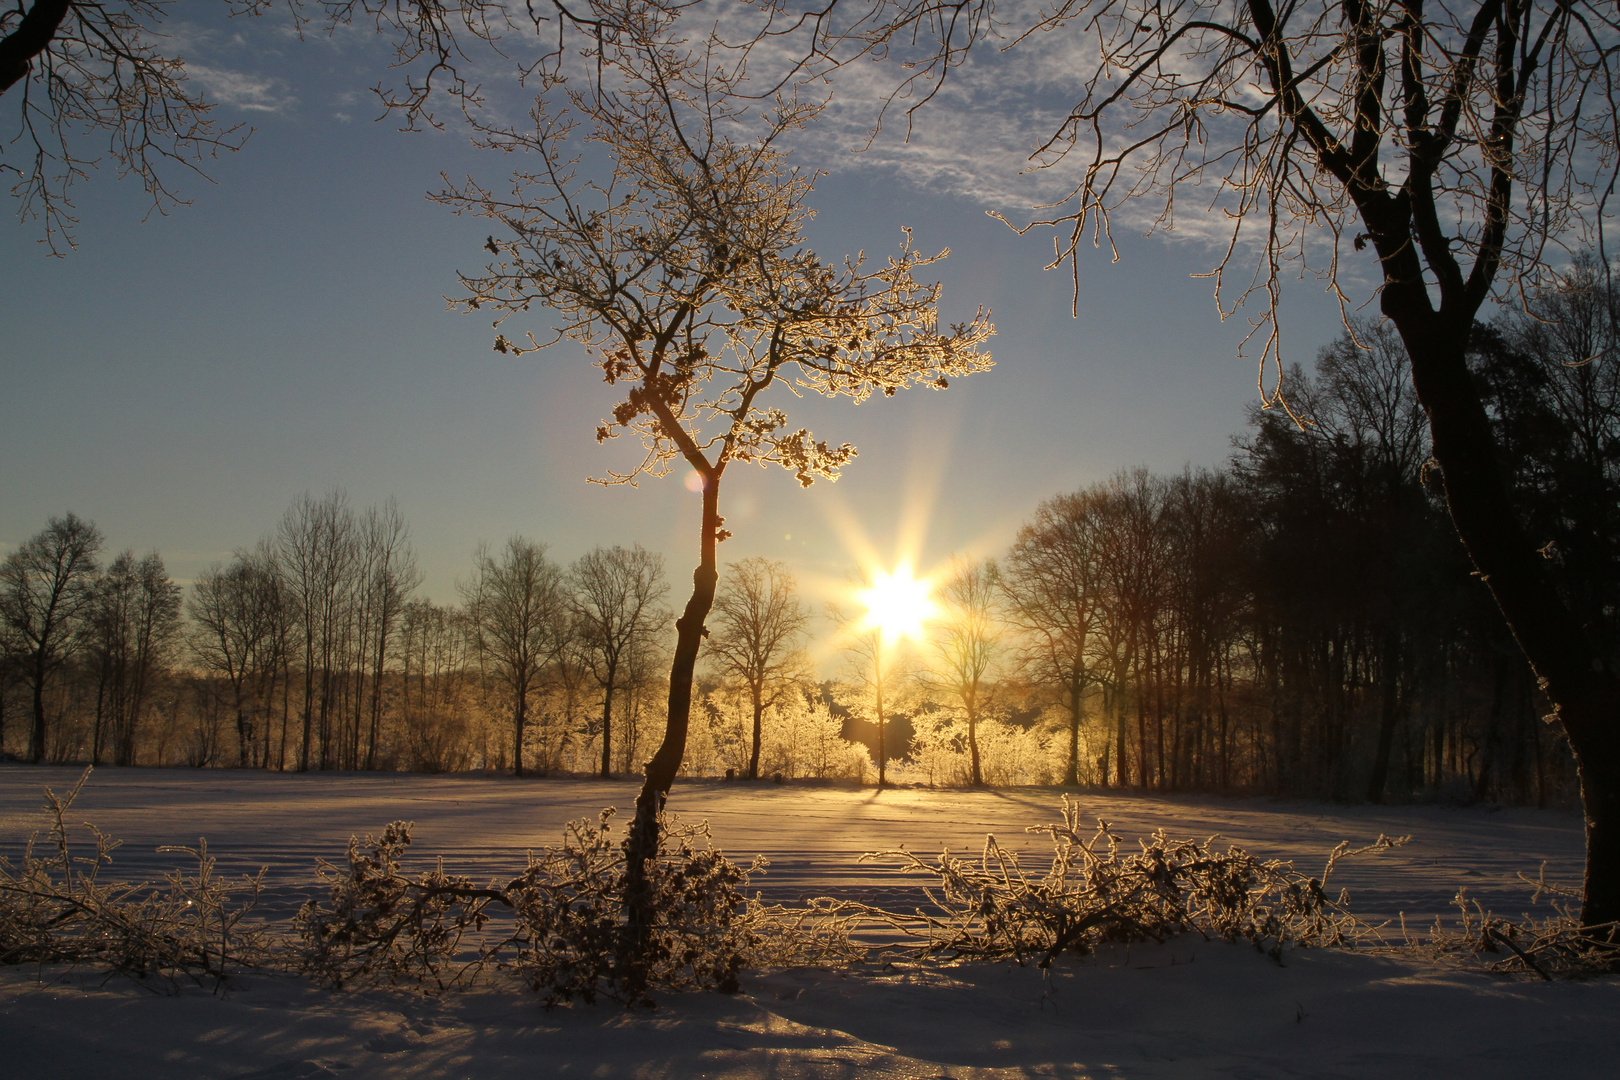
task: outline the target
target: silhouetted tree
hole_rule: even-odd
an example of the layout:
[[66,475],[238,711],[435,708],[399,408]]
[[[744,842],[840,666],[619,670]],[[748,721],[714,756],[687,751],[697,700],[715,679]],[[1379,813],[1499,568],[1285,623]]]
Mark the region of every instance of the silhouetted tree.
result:
[[278,528],[277,562],[284,576],[285,594],[299,617],[297,641],[303,656],[303,686],[298,771],[309,770],[313,743],[320,741],[319,768],[333,768],[336,745],[333,729],[336,689],[343,650],[348,592],[352,585],[357,553],[354,514],[343,491],[334,490],[319,501],[306,492],[286,511]]
[[139,728],[155,682],[166,670],[179,637],[182,590],[168,578],[163,562],[155,551],[140,559],[127,550],[116,557],[95,583],[94,596],[86,615],[89,652],[98,670],[97,700],[91,761],[99,764],[104,744],[110,742],[114,764],[125,766],[137,764]]
[[284,624],[280,578],[267,549],[237,553],[226,567],[216,563],[206,568],[195,581],[187,608],[193,625],[192,650],[205,671],[223,678],[229,687],[237,734],[238,767],[247,768],[258,744],[267,747],[260,761],[267,764],[268,715],[259,725],[261,699],[255,692],[255,683],[273,683],[280,660],[277,647],[278,631]]
[[[1089,491],[1047,499],[1020,530],[1005,559],[1001,584],[1006,594],[1008,620],[1020,633],[1020,646],[1029,675],[1039,685],[1051,688],[1068,718],[1068,752],[1063,783],[1073,785],[1080,783],[1081,732],[1087,691],[1110,675],[1108,657],[1101,653],[1100,632],[1106,615],[1099,494]],[[1101,780],[1108,783],[1107,751],[1098,765]]]
[[27,748],[28,761],[38,763],[45,754],[47,727],[45,696],[47,684],[83,643],[80,622],[95,598],[96,557],[104,540],[95,525],[71,514],[51,519],[44,530],[24,542],[0,564],[0,623],[6,634],[6,644],[32,694],[32,719]]
[[369,770],[377,767],[383,703],[383,690],[388,660],[395,647],[405,602],[422,580],[409,539],[409,530],[392,497],[379,508],[369,508],[359,522],[360,578],[358,590],[356,676],[363,686],[368,665],[370,669],[368,718],[363,759],[358,751],[362,695],[357,691],[353,698],[356,715],[351,766],[360,765]]

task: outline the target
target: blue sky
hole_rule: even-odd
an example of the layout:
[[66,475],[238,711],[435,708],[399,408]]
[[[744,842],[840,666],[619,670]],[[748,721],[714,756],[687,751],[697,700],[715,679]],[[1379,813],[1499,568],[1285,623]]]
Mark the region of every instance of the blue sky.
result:
[[[113,548],[158,549],[178,580],[266,534],[298,493],[343,487],[358,506],[395,497],[411,526],[429,597],[450,601],[476,542],[525,533],[567,561],[594,545],[639,543],[666,554],[672,580],[684,583],[696,556],[696,502],[675,476],[627,491],[586,484],[635,448],[596,444],[591,433],[612,399],[581,352],[569,345],[518,359],[493,353],[488,322],[445,310],[458,271],[480,268],[486,222],[458,219],[424,199],[445,172],[499,182],[514,162],[473,150],[459,131],[399,134],[366,93],[385,60],[368,40],[294,42],[271,26],[176,27],[208,74],[222,117],[256,127],[246,148],[209,165],[214,182],[180,180],[193,205],[149,217],[141,191],[102,172],[78,189],[79,248],[63,259],[48,258],[35,223],[0,224],[0,285],[7,297],[0,347],[0,450],[6,462],[0,545],[9,548],[67,509],[98,522]],[[863,157],[844,152],[853,122],[843,113],[800,157],[831,174],[818,184],[812,241],[823,258],[891,249],[909,224],[921,249],[952,248],[943,270],[946,318],[984,304],[994,309],[996,368],[937,393],[923,390],[855,407],[842,402],[797,405],[821,437],[855,442],[861,453],[840,482],[802,491],[785,471],[727,473],[728,560],[756,554],[787,560],[814,594],[869,550],[885,558],[910,534],[924,568],[955,553],[997,554],[1040,500],[1139,464],[1161,471],[1220,463],[1256,394],[1254,360],[1237,356],[1245,318],[1218,320],[1207,279],[1208,249],[1177,239],[1124,237],[1120,263],[1098,252],[1082,260],[1079,317],[1071,319],[1068,271],[1042,272],[1051,241],[1017,235],[983,211],[1028,206],[1033,188],[1017,175],[1017,125],[997,125],[992,107],[948,98],[922,117],[912,145],[889,135]],[[1286,296],[1288,356],[1305,363],[1337,332],[1337,309],[1309,279]]]

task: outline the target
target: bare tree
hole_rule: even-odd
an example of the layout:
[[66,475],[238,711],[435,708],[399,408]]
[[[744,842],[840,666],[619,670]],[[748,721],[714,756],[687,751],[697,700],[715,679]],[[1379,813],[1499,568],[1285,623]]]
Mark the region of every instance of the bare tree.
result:
[[405,603],[401,619],[401,699],[400,719],[406,759],[412,769],[439,772],[465,767],[471,752],[468,691],[472,685],[470,657],[476,648],[476,631],[465,609],[438,606],[422,598]]
[[475,556],[474,578],[461,588],[478,645],[512,696],[514,774],[523,775],[524,750],[531,698],[536,693],[543,670],[563,646],[568,610],[568,596],[562,569],[545,557],[545,548],[518,535],[509,539],[497,560],[482,548]]
[[808,675],[808,664],[801,646],[810,611],[798,598],[793,577],[783,563],[756,557],[729,564],[727,575],[714,603],[717,615],[710,641],[711,663],[721,675],[738,679],[747,689],[752,709],[752,738],[747,778],[758,779],[764,710],[798,694],[798,688]]
[[[858,401],[918,384],[937,386],[990,365],[982,346],[993,331],[984,313],[944,333],[937,327],[938,286],[918,285],[914,273],[933,262],[907,247],[881,267],[824,265],[802,242],[812,177],[788,166],[779,142],[811,120],[816,109],[786,95],[757,121],[743,84],[747,68],[722,48],[675,44],[674,14],[653,4],[630,3],[590,51],[591,85],[549,84],[553,96],[536,104],[532,130],[486,129],[488,145],[529,154],[535,170],[518,174],[508,196],[469,182],[442,195],[448,205],[488,217],[502,228],[486,245],[503,260],[465,281],[465,306],[510,316],[544,308],[558,320],[551,334],[517,341],[497,335],[497,351],[522,353],[567,338],[587,346],[607,381],[626,392],[598,433],[600,441],[631,431],[646,451],[639,465],[606,478],[616,484],[665,474],[683,462],[703,481],[698,560],[690,599],[676,625],[665,736],[647,771],[633,826],[628,879],[634,939],[646,861],[658,852],[658,814],[683,757],[695,665],[718,580],[716,545],[729,536],[718,508],[721,480],[732,462],[781,465],[805,484],[837,474],[856,452],[790,427],[785,411],[761,405],[761,394],[787,376],[799,388]],[[582,121],[604,170],[589,172],[569,140]]]
[[[204,670],[222,677],[230,688],[232,709],[237,729],[238,767],[247,768],[257,745],[267,745],[269,734],[268,716],[262,726],[256,724],[259,714],[254,682],[274,678],[279,657],[277,653],[277,632],[283,622],[279,575],[266,548],[255,552],[238,552],[227,567],[215,564],[205,569],[194,583],[187,608],[193,624],[192,649]],[[268,762],[266,751],[260,761]]]
[[[1008,554],[1001,583],[1007,598],[1008,619],[1021,633],[1021,649],[1033,679],[1057,691],[1058,703],[1068,715],[1069,750],[1064,783],[1078,785],[1082,727],[1087,691],[1108,677],[1107,657],[1100,650],[1106,604],[1099,498],[1092,491],[1051,498],[1040,505],[1029,523],[1022,526]],[[1106,760],[1098,765],[1104,784],[1107,780]]]
[[336,746],[333,729],[334,696],[345,630],[347,593],[351,585],[356,557],[355,519],[345,494],[335,489],[319,501],[306,492],[287,510],[278,528],[277,564],[282,568],[288,598],[298,614],[298,640],[303,656],[303,686],[298,770],[308,771],[314,742],[320,741],[319,768],[332,768]]
[[[393,498],[387,499],[381,508],[369,508],[359,524],[361,561],[358,673],[364,683],[365,668],[370,667],[367,734],[362,765],[367,771],[377,767],[384,684],[388,660],[393,651],[400,628],[403,606],[422,579],[409,538],[409,530]],[[355,709],[362,708],[362,694],[355,693]]]
[[36,763],[44,758],[46,739],[45,691],[48,682],[82,644],[79,622],[93,601],[97,556],[102,544],[102,535],[95,525],[70,514],[50,520],[46,528],[23,543],[0,564],[0,622],[7,636],[7,651],[17,658],[23,678],[32,692],[32,718],[27,751],[28,761]]
[[1000,571],[994,560],[976,561],[954,559],[938,590],[938,612],[933,622],[932,642],[935,662],[924,678],[931,687],[953,701],[966,720],[970,765],[970,782],[975,788],[984,784],[978,735],[979,720],[990,703],[992,666],[999,656],[1002,635],[997,610],[1001,592]]
[[89,648],[100,669],[92,760],[99,762],[103,746],[103,719],[105,715],[114,763],[123,767],[137,764],[139,729],[156,680],[166,670],[179,635],[182,592],[168,577],[160,556],[154,552],[138,560],[130,550],[117,556],[95,584],[95,595],[88,617]]
[[612,775],[613,704],[616,692],[623,688],[632,654],[643,638],[663,627],[669,615],[659,604],[669,591],[663,576],[663,556],[646,551],[639,544],[631,547],[595,548],[575,561],[569,573],[575,626],[588,665],[603,695],[601,718],[601,775],[606,778]]

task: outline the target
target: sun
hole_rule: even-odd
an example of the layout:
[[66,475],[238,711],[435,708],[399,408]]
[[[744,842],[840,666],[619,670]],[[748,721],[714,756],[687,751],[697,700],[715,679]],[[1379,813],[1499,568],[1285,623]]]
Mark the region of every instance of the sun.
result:
[[878,629],[887,643],[903,637],[919,640],[923,635],[923,624],[935,613],[935,606],[929,597],[931,582],[926,578],[914,578],[909,563],[900,563],[891,574],[876,570],[871,576],[872,586],[860,591],[859,599],[868,609],[866,619],[867,625]]

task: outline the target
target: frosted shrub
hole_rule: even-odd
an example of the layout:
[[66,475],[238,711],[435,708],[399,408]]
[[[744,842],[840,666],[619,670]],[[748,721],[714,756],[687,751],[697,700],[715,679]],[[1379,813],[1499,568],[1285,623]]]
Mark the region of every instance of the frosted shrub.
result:
[[763,910],[744,895],[748,874],[764,868],[762,859],[742,869],[709,846],[706,828],[667,823],[663,851],[649,875],[651,922],[632,936],[624,917],[625,877],[624,842],[611,834],[611,808],[596,822],[570,822],[561,845],[530,856],[524,871],[506,883],[477,887],[468,878],[447,876],[441,866],[413,877],[401,871],[401,855],[410,843],[410,823],[394,821],[379,838],[351,841],[346,869],[322,864],[330,899],[305,903],[294,924],[302,943],[300,967],[324,985],[335,987],[371,982],[412,983],[431,993],[469,985],[491,970],[507,971],[544,995],[545,1005],[603,997],[626,1004],[646,1000],[626,991],[629,984],[668,989],[737,990],[737,978],[760,939],[756,928]]
[[1062,774],[1053,769],[1048,735],[1038,727],[1024,727],[991,719],[980,722],[978,730],[982,772],[985,782],[992,786],[1004,786],[1054,783]]
[[706,708],[695,707],[690,715],[685,752],[681,766],[682,774],[690,776],[708,776],[722,773],[725,766],[721,764],[721,754],[714,737]]
[[[870,755],[864,746],[842,738],[842,720],[831,715],[825,702],[792,694],[787,701],[767,707],[762,717],[760,776],[779,774],[786,778],[849,779],[864,780],[870,767]],[[736,689],[723,687],[704,696],[702,707],[693,710],[683,770],[688,776],[719,775],[729,768],[742,776],[746,771],[751,751],[751,706]]]
[[906,782],[925,783],[931,786],[961,786],[971,782],[971,767],[967,744],[967,722],[948,710],[918,711],[912,717],[912,735],[910,752],[896,770],[897,778]]
[[199,984],[211,979],[216,987],[235,970],[264,964],[271,954],[261,929],[243,923],[256,904],[264,872],[231,883],[215,874],[215,861],[202,840],[196,848],[168,847],[159,850],[191,856],[194,869],[169,872],[162,884],[104,882],[102,873],[120,844],[90,825],[83,825],[89,844],[75,843],[65,817],[92,771],[88,768],[65,798],[45,790],[51,825],[46,838],[31,837],[18,864],[0,858],[0,964],[37,963],[90,964],[103,970],[141,978],[186,979]]
[[871,766],[870,753],[864,745],[843,738],[843,721],[831,714],[827,703],[818,697],[811,699],[799,699],[771,710],[776,714],[772,735],[766,739],[767,749],[774,745],[779,756],[777,769],[790,776],[823,779],[845,779],[864,780]]
[[1487,970],[1504,975],[1533,976],[1549,981],[1555,978],[1580,978],[1620,971],[1620,922],[1582,926],[1579,917],[1580,891],[1547,881],[1543,862],[1536,879],[1521,873],[1517,876],[1533,888],[1530,904],[1544,906],[1542,915],[1525,914],[1517,921],[1498,917],[1460,890],[1454,901],[1460,916],[1455,928],[1448,930],[1438,918],[1427,944],[1437,953],[1471,952],[1495,958],[1487,962]]
[[1065,797],[1062,823],[1033,827],[1028,831],[1049,834],[1054,848],[1050,868],[1038,878],[1025,873],[1016,854],[1006,851],[990,836],[977,863],[942,855],[933,864],[904,850],[878,853],[863,859],[897,858],[905,868],[925,871],[937,881],[928,892],[930,907],[907,916],[866,907],[865,912],[916,938],[923,956],[1036,959],[1043,969],[1065,950],[1084,954],[1102,943],[1162,941],[1187,932],[1230,941],[1245,940],[1277,959],[1288,945],[1338,945],[1352,943],[1365,929],[1346,909],[1347,893],[1331,899],[1325,888],[1338,859],[1405,843],[1381,836],[1372,845],[1352,851],[1346,842],[1333,850],[1321,879],[1300,875],[1289,863],[1258,859],[1232,845],[1219,852],[1212,842],[1172,841],[1161,831],[1139,842],[1140,851],[1127,851],[1103,821],[1089,837],[1080,828],[1078,806]]
[[744,895],[749,874],[765,868],[759,857],[746,869],[731,862],[709,845],[708,827],[666,822],[662,850],[649,875],[651,922],[640,935],[633,956],[623,954],[628,931],[624,923],[625,867],[623,842],[613,840],[609,827],[612,810],[605,810],[598,823],[572,822],[563,846],[532,859],[523,877],[508,887],[518,919],[510,966],[530,987],[544,994],[547,1005],[579,999],[589,1003],[599,995],[626,1004],[627,965],[640,965],[643,984],[672,990],[711,989],[729,993],[739,989],[738,977],[758,943],[759,908]]
[[[979,720],[977,730],[983,780],[991,787],[1054,783],[1061,775],[1061,759],[1054,753],[1052,735],[1040,726],[1028,727],[988,717]],[[910,752],[895,771],[898,780],[932,786],[967,786],[972,780],[967,721],[959,713],[945,708],[913,714]]]
[[350,838],[345,866],[339,867],[323,859],[317,863],[317,878],[328,887],[327,904],[307,900],[293,920],[300,943],[298,967],[322,985],[337,989],[358,981],[411,982],[438,992],[476,977],[487,960],[481,948],[466,957],[461,949],[467,933],[481,931],[490,918],[489,905],[503,899],[498,889],[478,889],[469,878],[445,875],[441,865],[412,879],[400,871],[402,855],[411,842],[411,822],[395,821],[387,826],[380,837]]

